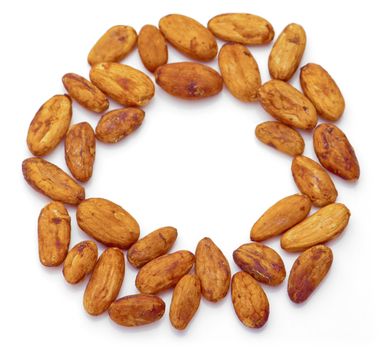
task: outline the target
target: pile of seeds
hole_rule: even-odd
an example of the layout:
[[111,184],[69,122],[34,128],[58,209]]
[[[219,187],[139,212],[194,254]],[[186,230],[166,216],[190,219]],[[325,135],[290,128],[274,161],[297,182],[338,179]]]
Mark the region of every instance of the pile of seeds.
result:
[[[223,14],[210,19],[207,28],[189,17],[173,14],[161,18],[158,29],[151,25],[144,26],[138,36],[132,27],[120,25],[110,28],[98,41],[89,53],[90,81],[74,73],[65,74],[62,81],[69,95],[56,95],[43,104],[32,121],[28,133],[27,144],[34,157],[26,159],[22,166],[24,177],[31,186],[53,200],[42,209],[38,222],[39,258],[44,266],[63,266],[63,275],[68,283],[75,284],[91,273],[83,298],[84,309],[91,315],[99,315],[107,311],[112,320],[123,326],[136,326],[151,323],[161,318],[165,311],[165,302],[156,294],[175,286],[169,312],[171,324],[177,329],[185,329],[199,307],[201,296],[215,303],[227,296],[231,281],[232,300],[236,314],[244,325],[254,328],[262,327],[268,319],[270,303],[260,283],[275,286],[281,284],[286,276],[284,263],[277,252],[260,242],[281,234],[281,247],[288,252],[302,252],[291,269],[288,282],[288,295],[293,302],[300,303],[306,300],[326,275],[332,263],[332,251],[324,243],[337,237],[348,224],[350,213],[345,205],[336,202],[337,191],[327,170],[347,180],[358,180],[359,166],[353,149],[344,133],[332,123],[317,124],[319,116],[331,122],[337,121],[344,111],[345,103],[339,88],[326,70],[319,65],[310,63],[301,68],[300,79],[302,93],[287,82],[298,68],[306,45],[305,30],[298,24],[289,24],[274,43],[269,56],[269,71],[272,79],[262,85],[258,64],[245,45],[264,45],[274,40],[273,26],[261,17],[249,14]],[[96,142],[115,143],[132,133],[143,121],[145,113],[141,108],[150,102],[155,92],[151,77],[136,69],[118,62],[134,50],[136,43],[144,66],[153,73],[157,84],[168,93],[180,98],[197,100],[218,94],[225,85],[234,97],[245,102],[258,102],[276,120],[257,125],[256,136],[260,141],[293,157],[292,173],[300,193],[282,199],[267,210],[252,227],[250,237],[253,242],[244,244],[234,251],[232,258],[242,271],[231,276],[228,260],[210,238],[200,239],[194,254],[186,249],[169,253],[177,237],[177,230],[172,227],[160,228],[140,239],[140,227],[135,218],[119,205],[103,198],[86,198],[84,188],[76,181],[85,182],[92,176]],[[73,100],[95,113],[103,113],[109,108],[108,96],[125,107],[102,114],[95,131],[85,122],[70,126]],[[220,74],[208,66],[193,62],[168,63],[168,42],[182,53],[196,60],[209,61],[216,57],[218,49],[215,37],[227,41],[218,54]],[[78,243],[69,250],[71,231],[71,219],[64,204],[77,205],[76,219],[79,227],[92,238],[107,247],[99,257],[96,243],[90,240]],[[125,275],[125,262],[123,250],[127,250],[127,259],[138,271],[135,284],[140,293],[117,299]],[[65,138],[65,160],[74,179],[57,166],[41,158],[50,152]],[[297,129],[313,129],[314,146],[319,162],[302,155],[305,147],[303,139]],[[321,208],[308,217],[312,205]]]

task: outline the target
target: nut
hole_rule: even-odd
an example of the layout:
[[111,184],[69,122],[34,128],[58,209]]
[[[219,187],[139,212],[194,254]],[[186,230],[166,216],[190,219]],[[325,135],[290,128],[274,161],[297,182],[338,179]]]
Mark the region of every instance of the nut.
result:
[[268,64],[269,71],[272,78],[287,81],[293,76],[298,67],[304,52],[306,44],[306,35],[304,29],[299,24],[291,23],[285,27],[274,44],[269,57]]
[[222,40],[240,43],[244,45],[260,45],[268,43],[274,39],[274,30],[271,24],[263,18],[255,15],[243,13],[229,13],[215,16],[208,23],[209,30],[217,37]]
[[235,43],[227,43],[220,49],[218,60],[221,73],[225,84],[233,96],[244,102],[253,102],[257,100],[257,91],[261,84],[261,79],[258,65],[251,53],[246,47],[241,44]]
[[261,241],[280,235],[306,218],[310,211],[311,207],[311,201],[306,195],[295,194],[282,199],[269,208],[258,220],[253,226],[251,230],[251,240],[256,241]]
[[112,26],[107,32],[106,31],[103,35],[96,43],[91,50],[88,55],[88,61],[90,65],[105,62],[117,62],[121,60],[129,54],[134,48],[136,44],[137,38],[136,31],[132,27],[123,25]]
[[63,274],[66,281],[71,284],[75,284],[79,282],[88,274],[92,272],[96,264],[98,255],[98,249],[96,244],[92,241],[88,240],[89,241],[83,241],[74,246],[69,252],[64,261]]
[[310,63],[301,68],[300,79],[300,83],[304,94],[308,97],[315,107],[320,116],[331,121],[335,121],[339,119],[343,113],[345,108],[345,102],[341,92],[337,85],[328,72],[319,65]]
[[201,297],[201,288],[199,278],[195,275],[185,275],[177,284],[174,290],[171,303],[170,310],[170,315],[169,315],[172,326],[178,330],[182,330],[186,328],[194,316],[198,309],[200,303]]
[[235,311],[240,321],[246,326],[252,328],[261,328],[267,322],[269,314],[269,303],[266,295],[262,288],[255,279],[245,272],[238,272],[232,276],[232,286],[231,288],[232,300]]
[[259,124],[256,128],[255,133],[257,138],[263,143],[272,147],[282,152],[292,156],[296,156],[302,154],[304,150],[305,146],[304,141],[302,137],[297,131],[290,127],[280,122],[269,121]]
[[316,155],[323,166],[328,170],[346,180],[354,181],[358,179],[360,175],[360,170],[358,161],[353,148],[346,136],[340,129],[333,124],[327,123],[319,125],[314,131],[314,147]]
[[29,127],[27,138],[27,145],[32,154],[36,156],[43,156],[48,154],[58,145],[65,135],[69,127],[72,116],[72,103],[70,98],[65,95],[55,95],[42,105],[33,119]]
[[65,138],[65,157],[66,163],[72,174],[77,180],[84,182],[88,181],[93,172],[93,166],[95,159],[95,147],[96,145],[94,131],[88,122],[83,122],[71,126]]
[[317,114],[315,108],[309,100],[300,92],[291,85],[285,82],[278,80],[271,80],[261,86],[261,87],[258,91],[258,98],[263,108],[272,116],[287,125],[302,129],[311,129],[315,127],[317,123]]
[[291,300],[295,303],[301,303],[305,301],[319,285],[328,272],[332,264],[333,256],[331,249],[323,245],[317,245],[303,252],[295,261],[291,270],[288,283],[288,293]]
[[149,103],[149,102],[154,95],[155,90],[154,85],[150,78],[142,72],[129,66],[117,63],[99,63],[92,66],[90,73],[90,79],[96,86],[111,98],[122,105],[129,107],[144,106]]
[[212,60],[216,55],[218,50],[216,41],[212,33],[204,26],[195,20],[189,17],[177,14],[170,14],[160,19],[159,24],[160,30],[166,39],[172,45],[179,51],[187,56],[198,60],[207,61]]
[[212,302],[216,302],[222,299],[227,295],[230,285],[231,272],[229,264],[222,252],[214,243],[210,238],[205,237],[198,243],[195,254],[196,258],[196,265],[195,267],[196,273],[200,280],[201,284],[202,295],[208,300]]
[[128,251],[128,260],[134,267],[139,268],[141,267],[150,261],[160,256],[166,254],[170,250],[174,243],[177,237],[177,230],[172,227],[164,227],[156,230],[139,240],[130,247]]
[[124,256],[121,250],[117,248],[107,248],[101,255],[97,262],[86,288],[83,299],[83,304],[85,309],[89,314],[94,316],[99,315],[108,309],[111,304],[117,297],[123,281],[125,272],[125,267]]
[[145,113],[144,111],[138,108],[130,107],[111,111],[103,115],[99,121],[96,128],[96,138],[100,141],[107,143],[114,143],[118,142],[127,136],[140,127],[144,119]]
[[78,207],[76,215],[78,224],[81,229],[93,238],[107,246],[117,247],[122,249],[126,249],[136,242],[140,233],[140,229],[137,222],[128,212],[118,205],[108,200],[100,198],[92,198],[84,200]]
[[75,100],[84,107],[91,111],[98,113],[102,112],[108,109],[109,105],[109,101],[102,91],[89,81],[79,75],[72,73],[68,73],[63,76],[62,80],[64,86],[71,98]]
[[141,293],[150,294],[155,294],[161,291],[171,288],[176,285],[181,278],[190,271],[195,261],[194,255],[190,252],[185,250],[181,250],[174,253],[159,257],[149,262],[141,268],[136,277],[135,285]]
[[194,100],[213,96],[221,92],[223,85],[223,81],[220,75],[213,69],[208,66],[191,62],[180,62],[160,66],[155,72],[156,83],[168,93],[176,97]]
[[258,281],[269,285],[274,286],[282,283],[286,276],[285,266],[279,254],[271,248],[259,243],[249,243],[241,246],[233,252],[233,257],[234,261],[241,269],[249,274]]
[[322,207],[335,202],[338,194],[334,184],[331,178],[324,168],[322,167],[316,162],[305,156],[296,156],[293,160],[291,169],[295,183],[301,192],[307,195],[315,206]]
[[23,175],[28,184],[38,191],[49,197],[53,200],[75,205],[81,202],[85,197],[85,190],[67,174],[57,166],[41,158],[33,157],[23,161],[22,166]]
[[138,37],[138,49],[141,60],[144,65],[150,72],[154,72],[158,67],[167,63],[168,59],[168,52],[167,45],[165,39],[159,30],[155,26],[151,25],[145,25],[141,30]]
[[332,203],[320,209],[312,215],[286,232],[281,239],[281,247],[287,251],[292,252],[301,251],[318,244],[324,243],[335,238],[344,230],[348,223],[350,216],[350,212],[346,206],[340,203]]
[[110,318],[116,323],[122,326],[131,327],[139,326],[149,324],[161,319],[165,311],[165,304],[163,300],[157,296],[137,294],[120,298],[112,303],[108,311]]
[[59,202],[51,202],[42,209],[38,221],[38,241],[40,262],[44,265],[49,267],[53,266],[57,266],[61,264],[67,256],[71,233],[71,219],[64,205]]

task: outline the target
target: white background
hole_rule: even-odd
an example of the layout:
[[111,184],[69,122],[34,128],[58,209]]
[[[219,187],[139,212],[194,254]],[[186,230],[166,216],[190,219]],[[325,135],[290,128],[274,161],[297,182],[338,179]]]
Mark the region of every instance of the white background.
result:
[[[233,1],[211,0],[199,1],[171,0],[149,1],[34,1],[3,1],[0,6],[1,64],[0,88],[1,102],[1,217],[0,348],[5,349],[27,348],[54,349],[80,348],[109,349],[189,349],[197,347],[276,348],[291,349],[333,347],[376,349],[382,345],[381,331],[382,295],[382,138],[382,34],[380,1]],[[214,15],[227,12],[249,12],[263,16],[272,23],[277,35],[290,22],[300,23],[306,29],[308,41],[302,63],[315,62],[324,66],[337,81],[346,99],[346,112],[338,124],[348,136],[357,153],[361,168],[361,179],[353,185],[333,176],[339,193],[338,200],[346,204],[352,212],[351,222],[341,237],[329,244],[335,254],[332,269],[320,287],[305,304],[297,306],[290,302],[286,291],[287,281],[277,288],[265,287],[271,306],[269,321],[262,330],[246,329],[236,317],[229,297],[217,304],[202,301],[198,312],[186,331],[181,333],[171,328],[167,312],[162,320],[152,325],[134,329],[125,329],[114,324],[107,316],[91,317],[82,308],[82,295],[87,281],[71,287],[64,281],[60,268],[46,268],[39,264],[37,249],[37,219],[39,212],[48,200],[34,191],[23,181],[20,162],[29,155],[25,141],[29,123],[42,103],[55,94],[64,93],[60,77],[69,71],[88,76],[89,67],[86,60],[89,49],[106,29],[115,24],[130,24],[138,31],[145,23],[157,24],[160,17],[172,13],[186,14],[205,24]],[[179,236],[174,249],[194,249],[200,238],[210,236],[229,258],[233,273],[238,270],[231,258],[233,249],[248,241],[251,226],[267,208],[278,200],[297,191],[290,172],[291,158],[261,144],[253,135],[256,124],[271,119],[257,104],[244,104],[235,99],[225,90],[218,96],[198,102],[188,102],[170,97],[157,87],[155,98],[145,109],[146,117],[142,127],[133,135],[116,145],[98,144],[93,178],[86,185],[87,197],[101,196],[119,203],[136,217],[144,235],[161,226],[172,225],[178,229]],[[250,48],[260,66],[263,81],[268,81],[267,58],[272,45]],[[73,123],[88,121],[95,127],[99,117],[74,104]],[[120,296],[135,293],[134,280],[136,271],[129,266]],[[46,158],[67,170],[62,145]],[[297,255],[282,252],[276,239],[267,243],[282,254],[288,272]],[[72,207],[72,245],[87,237],[77,226]],[[146,72],[135,51],[123,61]],[[306,144],[305,154],[314,157],[310,133],[304,133]],[[170,47],[169,62],[189,60]],[[161,294],[169,308],[171,292]],[[291,82],[299,88],[297,73]]]

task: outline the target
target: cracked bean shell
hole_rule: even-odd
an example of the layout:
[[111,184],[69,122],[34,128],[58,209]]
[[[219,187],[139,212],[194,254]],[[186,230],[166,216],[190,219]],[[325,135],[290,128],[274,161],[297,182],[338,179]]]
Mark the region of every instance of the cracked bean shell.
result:
[[136,242],[140,233],[140,229],[136,220],[124,209],[111,201],[101,198],[89,198],[80,203],[77,209],[76,217],[79,227],[86,233],[98,241],[107,246],[116,247],[123,249],[129,248],[132,244]]
[[92,241],[88,240],[89,241],[83,241],[75,245],[69,252],[64,261],[63,274],[66,281],[71,284],[75,284],[81,281],[88,274],[92,272],[96,264],[98,256],[98,249],[96,244]]
[[88,55],[88,63],[91,65],[104,62],[117,62],[121,60],[129,54],[134,48],[136,44],[137,40],[137,33],[132,27],[124,25],[116,25],[107,30],[92,48]]
[[145,116],[145,112],[139,108],[129,107],[110,111],[102,116],[99,121],[96,128],[96,138],[100,141],[107,143],[115,143],[120,141],[124,138],[129,135],[141,126]]
[[68,73],[63,76],[62,80],[64,86],[71,98],[75,100],[81,105],[91,111],[98,113],[100,113],[108,109],[110,103],[104,93],[93,84],[89,81],[81,76],[73,73]]
[[99,63],[92,66],[90,73],[90,78],[93,84],[95,85],[107,95],[114,100],[124,106],[129,107],[146,106],[154,95],[155,90],[153,82],[147,75],[142,72],[127,65],[108,62],[110,63]]
[[261,328],[267,322],[269,315],[269,303],[266,295],[262,288],[255,279],[245,272],[238,272],[232,276],[231,293],[233,306],[238,318],[244,325],[250,328]]
[[116,248],[108,248],[100,256],[95,267],[85,290],[83,298],[83,305],[85,309],[89,314],[94,316],[99,315],[106,311],[114,300],[117,298],[125,275],[125,266],[124,255],[120,249]]
[[32,157],[23,161],[22,166],[23,175],[25,179],[31,187],[54,200],[69,204],[78,205],[85,197],[85,189],[80,185],[61,169],[55,165],[39,157]]
[[195,265],[196,275],[199,277],[201,284],[202,295],[208,300],[212,302],[216,302],[222,299],[227,295],[230,285],[231,272],[229,263],[221,251],[210,238],[205,237],[198,243],[195,254],[196,258],[196,267]]
[[301,129],[313,129],[317,123],[317,114],[315,108],[308,98],[291,85],[280,80],[270,80],[261,86],[258,92],[259,101],[266,112],[284,124]]
[[277,252],[271,248],[259,243],[249,243],[240,246],[239,248],[234,251],[233,256],[234,261],[241,269],[249,274],[258,281],[273,286],[278,285],[282,283],[286,276],[285,266],[281,258]]
[[166,254],[170,250],[174,243],[177,237],[177,230],[172,227],[163,227],[156,230],[139,240],[130,247],[127,254],[128,260],[134,267],[139,268],[141,267],[150,261],[160,256]]
[[255,132],[256,136],[261,142],[274,148],[277,150],[292,156],[296,156],[302,154],[305,148],[305,144],[303,139],[299,132],[288,126],[280,122],[269,121],[260,124],[257,126]]
[[290,79],[297,69],[301,61],[306,45],[306,35],[303,27],[295,23],[291,23],[285,27],[274,44],[269,57],[268,64],[269,71],[272,78],[287,81]]
[[38,111],[30,124],[27,137],[27,145],[32,154],[36,156],[44,156],[50,153],[60,142],[64,137],[69,127],[72,116],[72,103],[70,98],[66,95],[55,95],[43,104]]
[[314,131],[314,135],[313,139],[315,152],[321,164],[329,171],[341,177],[346,180],[354,181],[358,179],[360,175],[360,170],[359,163],[354,150],[347,137],[338,127],[333,124],[327,123],[322,123]]
[[228,13],[215,16],[208,23],[209,30],[217,37],[222,40],[240,43],[244,45],[260,45],[268,43],[274,38],[274,30],[271,24],[264,18],[252,14],[242,13]]
[[342,93],[334,80],[324,68],[317,64],[310,63],[301,68],[300,77],[300,84],[304,93],[314,105],[319,115],[327,120],[334,121],[338,120],[343,114],[345,107],[345,102]]
[[178,14],[170,14],[161,18],[159,22],[159,28],[167,41],[179,51],[187,56],[198,60],[207,61],[212,60],[217,54],[218,49],[215,37],[207,28],[192,18]]
[[257,221],[252,228],[250,238],[254,241],[261,241],[280,235],[306,218],[311,209],[311,202],[308,196],[299,194],[295,194],[290,196],[289,196],[282,199],[269,208]]
[[213,96],[221,92],[223,85],[222,77],[213,69],[208,66],[202,64],[191,62],[180,62],[160,66],[155,72],[156,83],[164,90],[171,95],[185,99],[195,100]]
[[218,60],[221,73],[225,84],[233,96],[244,102],[253,102],[257,100],[257,91],[261,84],[261,78],[257,62],[256,61],[251,53],[246,47],[241,44],[235,43],[227,43],[220,49]]
[[323,245],[317,245],[303,252],[295,261],[290,272],[288,284],[288,294],[291,300],[295,303],[301,303],[305,301],[319,285],[328,272],[332,264],[333,256],[331,249]]
[[61,264],[67,256],[71,233],[71,219],[64,205],[59,202],[51,202],[41,210],[38,221],[38,242],[40,262],[44,265],[49,267],[53,266],[57,266]]

